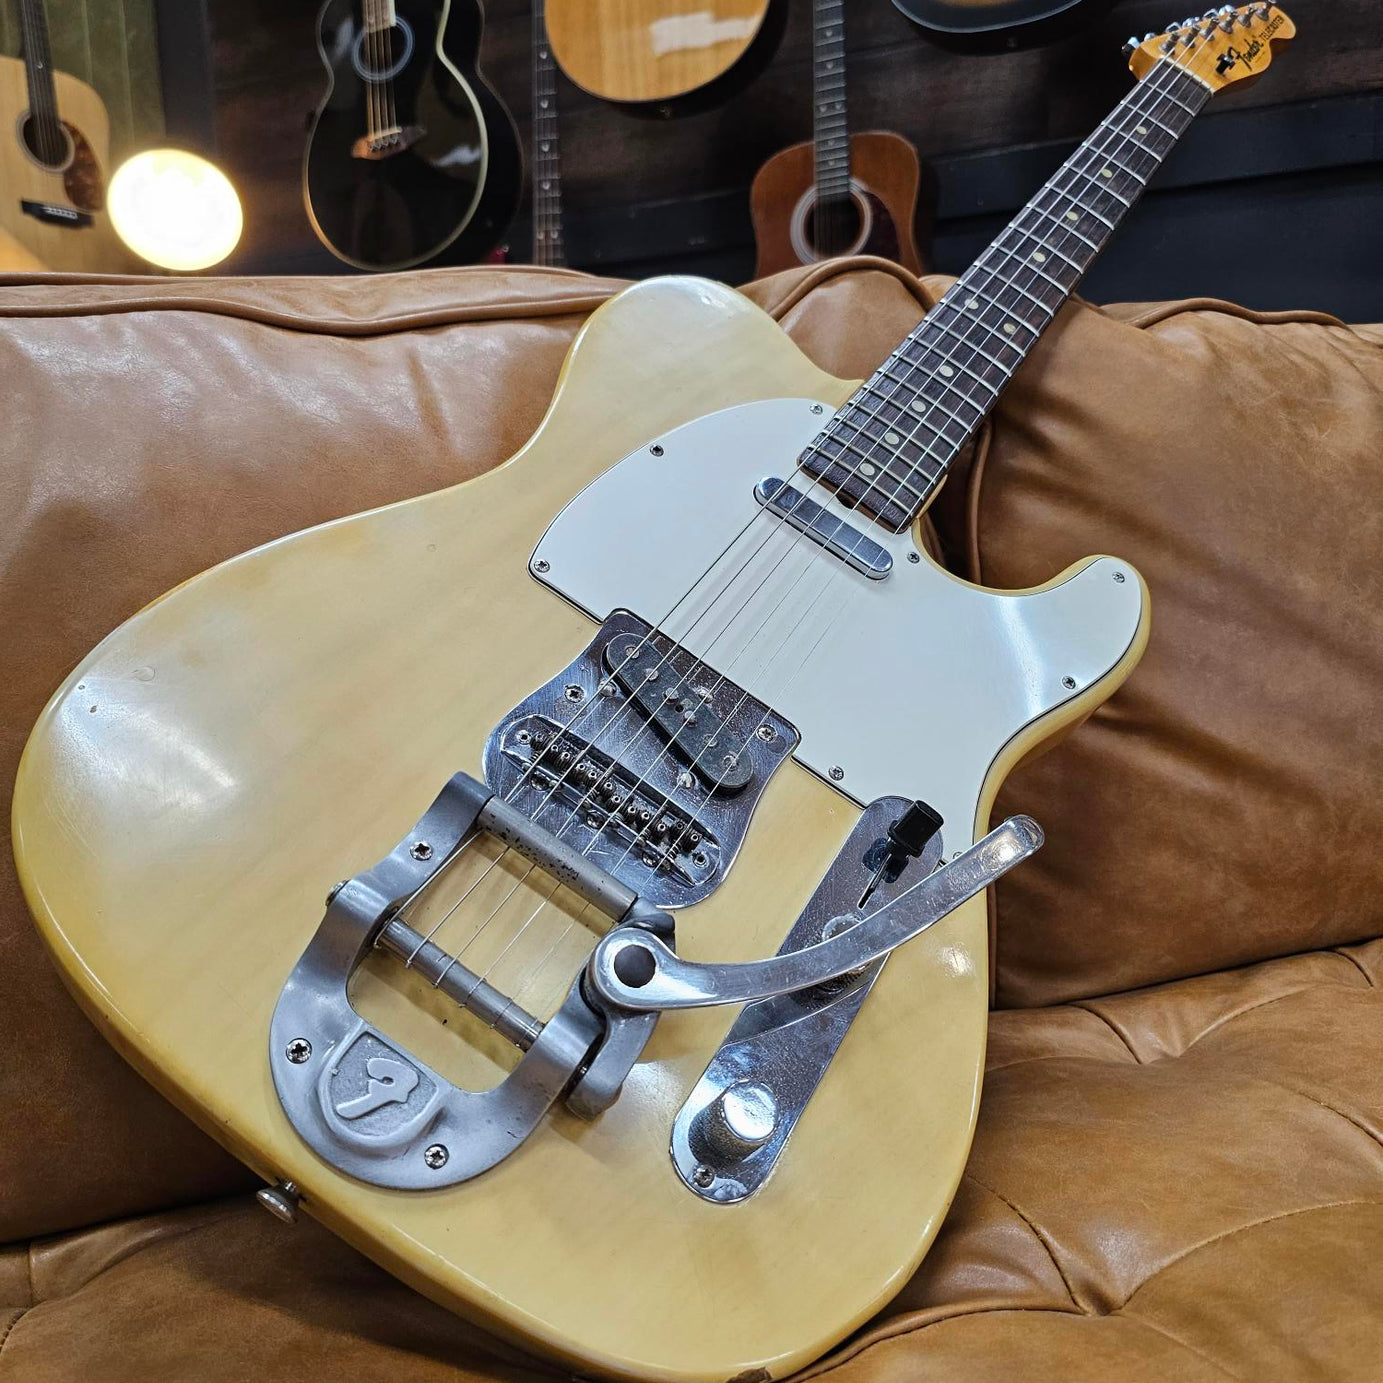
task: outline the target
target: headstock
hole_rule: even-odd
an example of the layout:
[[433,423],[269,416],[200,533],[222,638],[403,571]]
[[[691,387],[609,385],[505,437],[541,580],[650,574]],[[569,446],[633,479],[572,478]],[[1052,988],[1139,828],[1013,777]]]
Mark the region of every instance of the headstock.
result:
[[1296,33],[1294,22],[1273,3],[1257,3],[1237,7],[1229,6],[1209,11],[1199,18],[1171,24],[1163,34],[1148,33],[1142,40],[1130,39],[1127,48],[1131,70],[1140,80],[1163,59],[1191,74],[1214,92],[1236,81],[1258,75],[1270,65],[1273,44],[1291,39]]

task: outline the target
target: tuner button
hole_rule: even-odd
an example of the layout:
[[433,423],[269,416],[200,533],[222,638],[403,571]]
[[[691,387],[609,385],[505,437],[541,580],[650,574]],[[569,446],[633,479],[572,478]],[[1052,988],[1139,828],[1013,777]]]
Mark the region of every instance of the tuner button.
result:
[[778,1112],[772,1091],[764,1084],[756,1081],[740,1080],[731,1084],[708,1106],[701,1118],[701,1132],[709,1149],[727,1158],[740,1159],[756,1151],[768,1142],[777,1126]]

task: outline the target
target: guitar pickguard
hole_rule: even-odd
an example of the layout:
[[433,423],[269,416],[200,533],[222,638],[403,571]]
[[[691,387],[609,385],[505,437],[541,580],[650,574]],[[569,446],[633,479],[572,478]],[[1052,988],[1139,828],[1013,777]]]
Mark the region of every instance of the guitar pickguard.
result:
[[[860,805],[890,794],[926,798],[945,818],[949,850],[969,845],[985,778],[994,760],[1015,736],[1111,673],[1134,641],[1143,615],[1143,586],[1127,564],[1103,556],[1043,589],[1004,594],[969,585],[941,570],[916,548],[910,533],[893,534],[868,524],[868,538],[889,550],[894,562],[886,579],[870,579],[758,505],[753,488],[766,476],[792,476],[796,459],[831,412],[809,398],[752,402],[696,419],[621,460],[580,493],[555,519],[533,552],[529,568],[538,579],[601,622],[616,608],[631,608],[792,722],[801,733],[796,759]],[[868,522],[816,485],[810,497],[857,530]]]

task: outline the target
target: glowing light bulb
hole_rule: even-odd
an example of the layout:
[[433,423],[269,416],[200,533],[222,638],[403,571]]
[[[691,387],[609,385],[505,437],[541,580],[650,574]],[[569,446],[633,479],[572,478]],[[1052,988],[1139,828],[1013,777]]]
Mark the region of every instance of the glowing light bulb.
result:
[[178,149],[152,149],[132,156],[117,169],[108,187],[107,206],[114,229],[127,246],[144,260],[163,268],[184,272],[203,270],[223,261],[236,247],[244,225],[239,197],[226,175],[205,159]]

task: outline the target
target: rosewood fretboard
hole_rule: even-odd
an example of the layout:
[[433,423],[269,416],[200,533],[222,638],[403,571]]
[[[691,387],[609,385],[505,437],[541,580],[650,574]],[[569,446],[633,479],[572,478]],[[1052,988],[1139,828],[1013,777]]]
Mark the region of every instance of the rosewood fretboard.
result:
[[923,508],[953,459],[973,436],[996,399],[1211,93],[1201,82],[1165,59],[1127,95],[835,416],[802,457],[801,468],[837,490],[842,498],[890,529],[903,529]]

